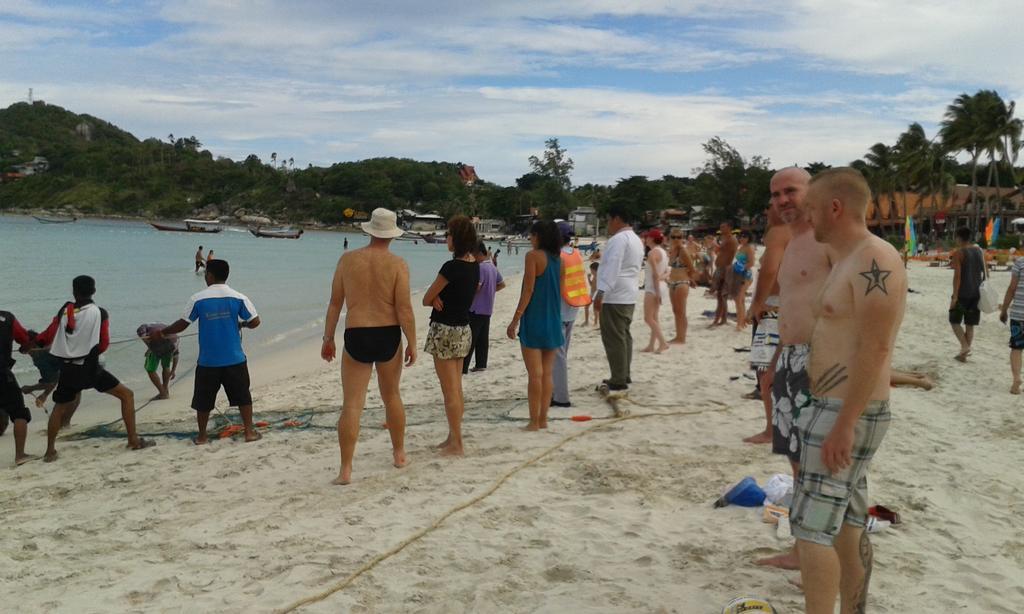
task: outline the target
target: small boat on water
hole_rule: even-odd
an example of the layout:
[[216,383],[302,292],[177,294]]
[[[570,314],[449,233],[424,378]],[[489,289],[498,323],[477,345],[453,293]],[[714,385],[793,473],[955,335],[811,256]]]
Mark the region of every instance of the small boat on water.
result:
[[37,216],[33,215],[32,217],[36,220],[41,223],[48,224],[56,224],[73,223],[77,221],[77,217],[65,218],[57,217],[41,216]]
[[203,233],[218,233],[223,230],[219,221],[213,220],[202,220],[186,219],[183,226],[161,224],[150,222],[151,226],[160,231],[182,232]]
[[266,238],[299,239],[305,231],[303,229],[281,228],[276,228],[264,229],[260,227],[256,227],[255,229],[250,229],[251,234],[257,237]]

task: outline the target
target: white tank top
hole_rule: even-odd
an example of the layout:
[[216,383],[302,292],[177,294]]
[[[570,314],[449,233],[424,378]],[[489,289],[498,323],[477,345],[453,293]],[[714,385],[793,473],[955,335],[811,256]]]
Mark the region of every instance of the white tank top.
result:
[[[662,280],[660,286],[663,290],[667,287],[664,280],[665,279],[669,268],[667,254],[663,248],[657,246],[652,248],[648,256],[644,286],[644,290],[653,294],[655,290],[654,281],[655,277]],[[657,250],[661,255],[661,259],[656,269],[653,261],[651,257]]]
[[75,308],[75,328],[70,334],[67,330],[67,307],[62,311],[58,329],[49,352],[56,357],[67,359],[79,359],[85,357],[99,344],[102,320],[100,308],[96,304],[91,303],[79,308]]

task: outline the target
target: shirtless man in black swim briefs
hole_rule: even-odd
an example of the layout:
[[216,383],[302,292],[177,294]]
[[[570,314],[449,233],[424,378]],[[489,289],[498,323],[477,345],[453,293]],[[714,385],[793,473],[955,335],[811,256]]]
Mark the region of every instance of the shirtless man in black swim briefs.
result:
[[404,260],[389,251],[390,241],[404,232],[397,227],[395,212],[380,208],[373,211],[371,221],[361,225],[370,238],[369,246],[343,253],[334,274],[331,299],[327,310],[321,357],[330,363],[336,356],[335,333],[343,304],[347,305],[342,362],[343,405],[338,424],[338,434],[341,457],[341,470],[334,484],[345,485],[350,483],[354,453],[370,377],[375,367],[393,448],[394,466],[400,468],[406,465],[404,446],[405,416],[399,386],[403,364],[402,333],[407,343],[404,354],[404,366],[411,366],[416,360],[415,320],[411,302],[408,267]]

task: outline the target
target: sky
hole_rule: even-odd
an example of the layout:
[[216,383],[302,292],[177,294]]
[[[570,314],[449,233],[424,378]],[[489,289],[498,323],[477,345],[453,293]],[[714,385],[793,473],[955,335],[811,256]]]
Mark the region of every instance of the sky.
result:
[[35,98],[105,119],[141,138],[195,135],[213,154],[240,160],[253,153],[268,161],[272,151],[301,167],[384,156],[474,164],[481,179],[507,185],[529,170],[528,157],[542,153],[545,139],[557,137],[575,162],[573,183],[610,183],[632,175],[690,175],[703,161],[702,142],[719,135],[748,157],[767,156],[776,167],[822,161],[836,166],[858,158],[876,141],[892,143],[910,122],[919,121],[933,137],[947,105],[960,93],[990,88],[1015,101],[1024,87],[1023,2],[1016,0],[758,0],[534,0],[454,2],[447,0],[250,0],[124,0],[66,1],[0,0],[0,107],[24,100],[32,87]]

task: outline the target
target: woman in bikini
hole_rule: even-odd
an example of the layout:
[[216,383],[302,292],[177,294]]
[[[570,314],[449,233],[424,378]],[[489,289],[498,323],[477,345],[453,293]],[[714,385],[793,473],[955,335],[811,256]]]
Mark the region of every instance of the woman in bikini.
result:
[[736,305],[737,323],[736,330],[741,331],[745,329],[747,323],[746,316],[746,294],[753,280],[753,268],[756,256],[752,242],[752,234],[745,230],[738,234],[739,247],[733,265],[732,278],[733,282],[732,289],[732,295]]
[[675,337],[668,342],[671,344],[681,344],[685,343],[688,324],[686,308],[689,291],[694,275],[693,261],[681,229],[673,229],[670,235],[671,242],[668,253],[669,269],[669,278],[667,282],[671,301],[675,325]]

